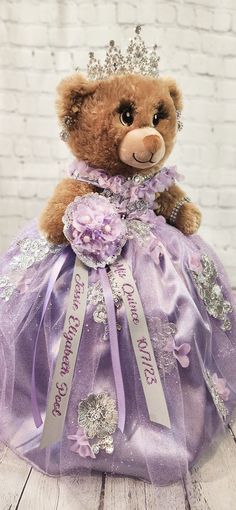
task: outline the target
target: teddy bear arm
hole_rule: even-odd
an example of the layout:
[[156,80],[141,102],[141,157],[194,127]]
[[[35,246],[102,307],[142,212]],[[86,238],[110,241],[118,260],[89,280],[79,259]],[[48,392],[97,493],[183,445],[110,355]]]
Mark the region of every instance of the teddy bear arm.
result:
[[95,188],[89,184],[66,178],[61,181],[56,187],[53,195],[49,200],[39,219],[39,229],[49,242],[56,244],[61,244],[67,242],[63,232],[63,226],[62,218],[68,205],[78,196],[82,196],[95,190]]
[[[201,221],[201,214],[199,210],[196,205],[190,202],[185,202],[180,208],[176,217],[175,226],[186,235],[190,235],[195,233],[198,229],[200,225]],[[157,199],[158,205],[158,213],[164,216],[168,221],[174,208],[178,202],[186,196],[185,192],[181,188],[176,185],[172,185],[168,190],[161,193],[160,194]]]

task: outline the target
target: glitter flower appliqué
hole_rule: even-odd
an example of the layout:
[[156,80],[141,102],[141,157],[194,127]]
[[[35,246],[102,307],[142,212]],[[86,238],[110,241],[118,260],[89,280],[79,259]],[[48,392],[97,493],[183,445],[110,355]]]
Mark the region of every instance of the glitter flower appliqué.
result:
[[[113,438],[112,436],[116,430],[118,421],[118,415],[115,401],[109,394],[104,392],[105,393],[91,394],[79,403],[78,414],[78,423],[84,434],[83,441],[88,441],[85,446],[90,447],[93,455],[98,454],[100,450],[105,450],[106,453],[111,454],[114,450]],[[69,439],[73,439],[71,435]],[[80,450],[76,452],[80,454]],[[94,441],[91,445],[91,440]],[[75,441],[75,436],[73,438]]]
[[229,313],[233,311],[233,309],[230,302],[225,299],[222,291],[222,287],[217,283],[218,273],[213,261],[206,254],[201,257],[201,270],[199,271],[191,270],[192,277],[198,290],[200,296],[203,301],[210,316],[214,317],[222,322],[221,326],[220,326],[223,331],[231,331],[231,322],[228,316]]

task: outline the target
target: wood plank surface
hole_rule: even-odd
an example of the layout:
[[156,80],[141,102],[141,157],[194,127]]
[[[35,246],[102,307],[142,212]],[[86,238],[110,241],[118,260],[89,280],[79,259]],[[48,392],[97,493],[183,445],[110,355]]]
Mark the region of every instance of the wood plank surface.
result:
[[170,486],[158,488],[144,482],[123,477],[95,474],[90,477],[82,477],[76,476],[56,478],[47,476],[33,469],[26,463],[5,447],[0,445],[0,510],[63,510],[67,509],[74,510],[236,510],[236,441],[233,434],[229,431],[225,438],[210,452],[207,458],[193,469],[192,475],[183,483],[179,482]]
[[[185,491],[181,482],[164,487],[157,488],[150,484],[127,478],[121,477],[114,477],[107,474],[104,493],[104,505],[102,510],[151,510],[165,509],[172,510],[185,510]],[[177,501],[179,502],[179,506],[177,508]]]
[[26,485],[31,472],[31,468],[29,464],[28,464],[22,460],[7,448],[7,447],[0,443],[0,510],[11,510],[15,509],[20,498],[25,485]]
[[191,510],[236,510],[236,445],[232,436],[229,432],[208,452],[208,457],[204,457],[204,461],[192,470],[191,480],[186,483],[186,489]]
[[66,477],[56,478],[45,475],[35,470],[33,470],[29,478],[18,507],[19,510],[27,510],[31,509],[38,510],[63,510],[67,509],[74,510],[99,510],[102,485],[102,475],[92,475],[89,477]]

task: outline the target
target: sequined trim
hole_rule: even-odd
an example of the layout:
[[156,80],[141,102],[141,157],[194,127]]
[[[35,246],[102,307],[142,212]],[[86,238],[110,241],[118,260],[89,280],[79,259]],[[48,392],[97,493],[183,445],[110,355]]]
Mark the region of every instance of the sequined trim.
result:
[[95,455],[99,453],[100,450],[105,450],[106,453],[110,454],[114,452],[114,447],[112,434],[116,431],[118,420],[118,415],[115,400],[107,393],[100,393],[98,394],[91,394],[79,403],[78,414],[78,423],[83,429],[86,435],[89,440],[95,440],[91,446],[91,450]]
[[226,406],[222,397],[217,389],[216,385],[213,379],[213,377],[210,373],[209,370],[204,370],[204,376],[206,383],[211,395],[216,408],[219,414],[225,423],[229,414],[229,412]]
[[192,276],[200,296],[203,301],[210,316],[222,321],[221,328],[224,331],[231,331],[231,322],[228,317],[228,313],[232,312],[233,309],[229,301],[225,299],[223,294],[222,289],[217,283],[218,273],[213,261],[206,254],[201,257],[202,272],[191,271]]
[[0,277],[0,298],[1,298],[6,301],[9,301],[10,298],[15,289],[15,287],[13,283],[10,280],[8,276],[4,276]]

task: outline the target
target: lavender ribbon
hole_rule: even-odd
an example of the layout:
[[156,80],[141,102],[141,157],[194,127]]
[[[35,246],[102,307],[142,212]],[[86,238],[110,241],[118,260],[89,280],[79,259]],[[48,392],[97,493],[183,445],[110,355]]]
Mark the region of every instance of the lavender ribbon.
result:
[[125,403],[125,396],[123,380],[120,361],[119,349],[117,331],[116,319],[113,296],[108,276],[105,268],[103,269],[99,268],[99,273],[101,280],[107,312],[110,343],[112,364],[117,396],[118,408],[118,427],[123,434],[125,423],[126,410]]
[[53,266],[51,272],[43,305],[43,308],[34,347],[33,360],[32,372],[31,385],[31,401],[33,418],[36,426],[38,429],[43,423],[39,407],[37,398],[36,383],[35,378],[36,360],[37,348],[39,336],[44,319],[47,308],[53,289],[55,283],[58,277],[67,257],[69,253],[67,250],[60,254],[60,255]]

